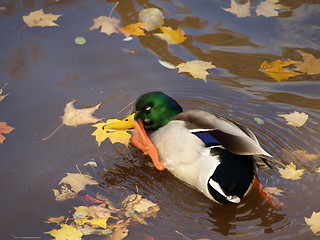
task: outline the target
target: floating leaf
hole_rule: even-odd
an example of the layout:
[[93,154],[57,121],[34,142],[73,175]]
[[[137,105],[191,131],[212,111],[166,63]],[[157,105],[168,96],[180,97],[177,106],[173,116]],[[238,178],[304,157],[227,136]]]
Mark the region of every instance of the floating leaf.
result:
[[266,61],[263,62],[260,67],[259,71],[263,72],[277,81],[281,81],[290,77],[292,77],[303,74],[304,73],[293,71],[292,71],[289,69],[284,67],[291,65],[292,64],[298,63],[295,61],[285,61],[277,60],[269,63]]
[[139,12],[139,22],[143,22],[147,24],[141,27],[147,31],[151,31],[156,29],[160,27],[164,24],[164,17],[162,12],[157,8],[146,8],[148,9],[144,9]]
[[285,192],[281,189],[274,187],[266,187],[262,189],[264,190],[263,191],[268,194],[282,196],[284,195],[281,193]]
[[158,60],[159,63],[163,66],[169,69],[175,69],[178,68],[174,65],[168,62],[162,60]]
[[273,17],[278,16],[279,12],[276,10],[285,9],[289,9],[289,7],[287,7],[281,4],[279,4],[279,0],[267,0],[263,2],[262,2],[257,6],[256,13],[258,16],[261,15],[267,17]]
[[206,83],[206,76],[210,73],[205,70],[215,68],[215,64],[214,66],[211,62],[206,62],[199,60],[192,60],[194,61],[189,61],[184,63],[180,63],[177,67],[179,69],[179,73],[183,72],[187,72],[191,74],[194,78],[198,78],[203,79]]
[[304,150],[300,150],[290,151],[289,152],[284,149],[283,152],[283,159],[285,159],[289,162],[290,161],[309,162],[307,161],[315,160],[320,158],[320,155],[318,154],[312,154],[308,153]]
[[61,229],[54,229],[48,232],[44,232],[47,234],[49,234],[54,237],[55,237],[56,240],[81,240],[82,235],[83,235],[81,231],[72,226],[65,224],[61,224]]
[[68,184],[71,186],[72,192],[73,190],[76,194],[77,193],[82,190],[84,190],[86,185],[98,185],[98,182],[92,179],[92,177],[86,174],[76,173],[67,173],[67,176],[62,179],[59,184],[59,185],[65,183],[63,184]]
[[105,16],[101,16],[93,19],[94,23],[89,29],[89,30],[93,30],[101,28],[101,32],[106,34],[109,36],[114,33],[119,33],[120,25],[120,20],[115,18]]
[[278,169],[280,173],[283,178],[292,180],[296,180],[300,179],[304,171],[304,169],[296,169],[296,165],[292,163],[291,163],[287,165],[286,164],[285,169],[281,169],[281,168]]
[[318,234],[316,233],[320,232],[320,212],[313,212],[310,218],[306,218],[305,216],[305,221],[310,227],[310,228],[314,234]]
[[[152,202],[147,199],[142,197],[142,195],[136,194],[132,194],[122,201],[123,206],[126,208],[128,214],[135,211],[139,213],[147,212],[149,209],[149,208],[153,207],[158,206],[157,204]],[[158,211],[160,209],[159,207]]]
[[250,12],[250,1],[248,1],[244,4],[240,4],[235,1],[237,0],[231,0],[230,7],[231,8],[221,8],[224,9],[226,11],[231,13],[235,15],[239,18],[249,17],[251,15]]
[[8,134],[12,132],[15,128],[12,127],[6,124],[8,123],[5,122],[0,122],[0,143],[2,144],[6,138],[2,135],[4,134]]
[[261,125],[265,123],[264,120],[258,117],[254,117],[254,121],[258,124],[262,124]]
[[131,136],[126,130],[116,130],[108,128],[107,125],[113,123],[121,121],[117,119],[109,119],[104,123],[98,123],[92,126],[97,128],[91,135],[95,136],[98,144],[98,146],[100,146],[102,142],[108,138],[109,138],[112,143],[114,143],[118,142],[126,145],[127,146],[129,145]]
[[53,21],[57,20],[61,15],[50,14],[45,14],[42,9],[32,12],[30,12],[29,15],[23,17],[24,22],[30,27],[37,27],[56,26],[60,26]]
[[10,94],[1,95],[3,92],[3,88],[8,84],[5,84],[0,90],[0,102],[7,96]]
[[75,218],[74,221],[76,225],[81,225],[88,224],[92,226],[94,228],[107,228],[107,223],[106,223],[108,219],[104,218],[95,218],[85,217],[81,217],[79,218]]
[[79,45],[84,45],[86,43],[86,39],[85,38],[80,36],[81,37],[76,37],[75,39],[75,43]]
[[303,59],[303,62],[297,62],[294,64],[297,68],[299,71],[309,74],[307,75],[320,74],[320,59],[317,59],[311,54],[300,51],[300,53]]
[[52,217],[46,220],[45,222],[48,223],[57,223],[57,224],[65,220],[66,218],[63,216],[59,216],[61,217]]
[[168,44],[179,44],[185,41],[187,38],[184,33],[184,32],[180,27],[176,30],[175,30],[170,27],[161,26],[160,28],[163,33],[157,33],[153,35],[155,35],[166,41],[167,41]]
[[52,189],[54,193],[55,197],[55,200],[58,201],[64,201],[68,199],[72,199],[76,197],[76,193],[70,189],[65,185],[62,185],[60,188],[60,190],[54,189]]
[[75,211],[73,214],[73,218],[80,218],[87,217],[89,213],[89,210],[87,206],[81,206],[77,207],[74,207]]
[[136,36],[145,36],[144,30],[142,29],[146,24],[147,23],[137,22],[139,23],[134,23],[127,26],[119,29],[119,30],[127,36],[131,35]]
[[93,161],[89,161],[83,164],[85,166],[97,167],[97,163]]
[[285,119],[289,125],[296,127],[300,127],[301,126],[307,121],[308,117],[308,115],[302,112],[298,112],[294,111],[293,113],[278,115],[279,116],[285,118]]

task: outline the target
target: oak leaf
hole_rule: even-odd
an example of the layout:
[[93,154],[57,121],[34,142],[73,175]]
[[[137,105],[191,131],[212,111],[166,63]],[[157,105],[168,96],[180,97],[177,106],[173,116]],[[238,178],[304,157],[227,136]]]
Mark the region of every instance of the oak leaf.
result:
[[279,3],[279,0],[265,0],[267,1],[262,2],[257,6],[256,13],[258,16],[261,15],[267,17],[271,17],[278,16],[279,12],[277,10],[285,9],[289,9],[289,7],[287,7]]
[[144,30],[142,29],[146,24],[147,23],[139,22],[137,23],[131,24],[125,27],[118,29],[127,36],[131,35],[136,36],[145,36]]
[[63,184],[68,184],[71,186],[71,190],[77,193],[82,190],[84,190],[86,185],[97,185],[98,183],[98,182],[92,179],[92,177],[86,174],[76,173],[67,173],[67,176],[62,179],[59,183],[59,185],[65,183]]
[[316,233],[320,232],[320,212],[313,212],[310,218],[306,218],[305,216],[305,221],[310,227],[310,228],[314,234],[318,234]]
[[8,134],[12,132],[10,131],[13,131],[15,128],[8,125],[7,124],[6,122],[0,122],[0,143],[2,144],[6,138],[2,135],[4,134]]
[[304,73],[293,71],[287,68],[284,67],[297,63],[296,61],[285,61],[277,60],[269,63],[266,61],[263,62],[258,70],[266,74],[271,77],[277,81],[281,81],[290,77],[292,77],[303,74]]
[[293,111],[295,112],[287,114],[281,114],[277,116],[283,117],[286,120],[288,124],[295,127],[299,127],[303,125],[307,120],[308,119],[308,115],[306,113],[302,112]]
[[191,74],[194,78],[198,78],[203,79],[206,83],[206,77],[209,73],[205,70],[215,68],[215,64],[214,66],[211,62],[206,62],[199,60],[192,60],[194,61],[189,61],[184,63],[180,63],[177,67],[179,69],[179,73],[183,72],[187,72]]
[[54,229],[48,232],[44,232],[47,234],[49,234],[54,237],[55,237],[56,240],[81,240],[82,235],[83,235],[81,231],[72,226],[65,224],[61,224],[61,229]]
[[113,143],[113,144],[117,142],[124,144],[127,146],[129,145],[131,136],[126,130],[117,130],[111,129],[107,127],[109,123],[110,124],[121,120],[115,119],[109,119],[104,123],[98,123],[92,126],[97,128],[91,135],[95,136],[98,144],[98,146],[100,146],[102,142],[108,138],[110,139],[111,143]]
[[187,39],[184,32],[180,27],[176,30],[175,30],[170,27],[161,26],[160,28],[162,32],[163,33],[157,33],[153,35],[155,35],[166,41],[167,41],[168,44],[179,44],[183,42]]
[[298,70],[299,71],[306,73],[309,75],[320,74],[320,59],[317,59],[311,54],[300,51],[300,53],[303,59],[303,62],[298,62],[294,63]]
[[98,17],[93,19],[94,23],[89,29],[89,30],[93,30],[101,28],[101,32],[106,34],[109,36],[114,33],[119,33],[120,25],[120,20],[112,17],[102,16]]
[[231,0],[230,7],[231,8],[221,8],[224,9],[226,11],[231,13],[235,15],[239,18],[248,17],[251,15],[250,12],[250,1],[248,1],[244,4],[240,4],[235,1],[237,0]]
[[53,21],[57,20],[61,15],[62,17],[62,14],[58,15],[53,14],[49,13],[49,14],[44,13],[42,9],[32,12],[30,12],[29,15],[23,17],[24,22],[30,27],[38,27],[55,26],[59,26],[58,24]]
[[3,88],[8,84],[5,84],[0,90],[0,102],[6,97],[10,94],[8,94],[2,95],[3,91]]
[[142,28],[146,30],[147,31],[151,31],[156,29],[160,27],[164,24],[164,17],[162,12],[157,8],[148,8],[140,11],[138,17],[139,15],[139,22],[147,23]]
[[284,169],[280,168],[279,169],[278,168],[279,172],[283,178],[292,180],[296,180],[300,179],[304,171],[304,169],[296,169],[296,165],[291,162],[290,164],[286,165]]

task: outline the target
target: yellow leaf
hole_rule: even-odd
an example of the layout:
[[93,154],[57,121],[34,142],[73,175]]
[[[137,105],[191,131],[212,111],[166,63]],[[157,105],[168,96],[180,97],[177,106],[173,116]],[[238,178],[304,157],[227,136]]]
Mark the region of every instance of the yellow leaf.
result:
[[256,12],[258,16],[261,15],[267,17],[271,17],[278,16],[279,12],[275,10],[285,9],[289,9],[289,7],[287,7],[281,4],[279,4],[279,0],[267,0],[265,1],[260,3],[257,7]]
[[81,240],[82,235],[83,235],[81,231],[72,226],[65,224],[61,224],[61,229],[54,229],[48,232],[44,232],[46,233],[51,235],[51,236],[55,237],[56,240]]
[[184,32],[180,27],[176,30],[174,30],[170,27],[161,26],[160,28],[163,33],[157,33],[154,35],[158,36],[164,40],[167,41],[168,44],[179,44],[185,41],[187,38],[184,33]]
[[283,196],[283,194],[281,193],[285,192],[281,189],[274,187],[265,187],[264,189],[263,187],[263,192],[268,193],[266,194],[276,195]]
[[76,225],[81,225],[88,224],[95,228],[107,228],[107,223],[108,218],[93,218],[81,217],[79,218],[75,218],[74,221]]
[[64,216],[59,216],[61,217],[52,217],[46,220],[45,222],[48,223],[57,223],[57,224],[61,222],[66,219]]
[[94,24],[88,29],[91,30],[101,28],[101,32],[106,34],[109,36],[113,33],[118,33],[120,28],[120,20],[119,20],[115,18],[105,16],[101,16],[94,19],[93,18]]
[[78,207],[74,207],[75,211],[73,215],[73,218],[87,217],[89,213],[89,210],[87,206],[80,206]]
[[179,73],[183,72],[187,72],[191,74],[194,78],[198,78],[203,79],[206,83],[206,77],[209,73],[205,70],[215,68],[215,64],[214,66],[211,62],[206,62],[199,60],[192,60],[194,61],[189,61],[184,63],[180,63],[177,67],[179,69]]
[[57,20],[61,15],[50,14],[45,14],[42,9],[32,12],[30,12],[30,14],[26,16],[23,16],[23,19],[26,24],[30,27],[37,27],[56,26],[60,26],[53,21]]
[[82,124],[94,123],[101,120],[91,115],[100,107],[101,103],[93,107],[81,109],[75,109],[73,103],[77,100],[73,100],[72,102],[67,103],[65,108],[64,111],[64,115],[62,116],[61,117],[63,124],[68,125],[66,126],[71,126],[75,127]]
[[279,81],[290,78],[291,77],[303,74],[304,73],[293,71],[292,71],[289,69],[284,67],[291,65],[292,64],[298,63],[295,61],[285,61],[277,60],[269,63],[265,61],[262,63],[259,70],[262,72],[263,72],[277,81]]
[[231,0],[231,4],[230,8],[221,8],[224,9],[226,11],[236,15],[239,18],[247,17],[251,15],[250,12],[250,1],[246,1],[248,2],[244,4],[240,4],[235,1],[236,0]]
[[287,165],[286,164],[285,169],[278,168],[279,172],[283,178],[292,180],[296,180],[300,179],[304,171],[304,169],[296,169],[296,165],[292,163],[291,163]]
[[54,193],[55,196],[55,200],[58,201],[64,201],[68,199],[72,199],[76,197],[76,193],[70,189],[65,185],[62,185],[60,189],[61,190],[53,189],[52,189]]
[[297,62],[294,64],[298,69],[300,71],[309,74],[307,75],[320,74],[320,59],[317,59],[311,54],[300,51],[300,53],[303,59],[303,62]]
[[278,115],[279,116],[285,118],[285,119],[289,125],[296,127],[300,127],[301,126],[307,121],[308,117],[308,115],[302,112],[300,112],[294,111],[293,113]]
[[72,192],[73,190],[76,194],[77,193],[82,190],[84,190],[86,185],[96,185],[99,183],[94,180],[93,180],[91,176],[85,174],[75,173],[67,173],[67,176],[62,179],[59,184],[59,185],[63,183],[65,184],[69,184],[71,186]]
[[320,232],[320,212],[313,212],[310,218],[306,218],[305,216],[305,221],[310,227],[310,228],[314,234],[318,234],[316,233]]
[[145,36],[144,30],[142,28],[147,24],[145,23],[139,22],[137,23],[131,24],[125,27],[118,29],[122,32],[127,36],[131,35],[136,36]]
[[98,123],[92,126],[97,128],[91,135],[95,136],[98,143],[98,146],[100,146],[102,142],[108,138],[109,138],[112,143],[114,143],[118,142],[126,145],[127,147],[130,142],[131,134],[127,133],[126,130],[114,130],[107,127],[108,124],[113,123],[120,121],[121,120],[115,119],[109,119],[105,122],[107,123]]

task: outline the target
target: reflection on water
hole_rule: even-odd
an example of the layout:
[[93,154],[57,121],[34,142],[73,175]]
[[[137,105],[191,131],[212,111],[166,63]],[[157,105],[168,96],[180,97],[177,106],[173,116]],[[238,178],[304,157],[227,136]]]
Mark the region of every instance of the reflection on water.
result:
[[[128,194],[138,192],[161,207],[157,218],[148,220],[149,226],[135,225],[131,227],[128,239],[144,239],[148,236],[157,239],[316,239],[304,221],[314,211],[318,211],[318,200],[320,175],[315,170],[320,166],[319,159],[319,75],[309,76],[303,75],[278,83],[258,70],[261,62],[283,59],[301,60],[297,49],[309,52],[319,58],[317,20],[319,5],[304,1],[280,1],[291,8],[290,13],[276,18],[255,17],[239,19],[223,10],[229,4],[225,1],[204,1],[200,4],[190,0],[176,1],[120,1],[112,14],[125,25],[138,21],[138,13],[142,8],[157,7],[165,14],[165,24],[174,28],[182,27],[188,38],[182,45],[170,45],[153,35],[156,31],[124,43],[121,35],[114,34],[110,37],[97,31],[88,31],[93,19],[101,15],[109,15],[116,1],[3,1],[0,5],[5,10],[0,10],[0,29],[7,34],[1,36],[0,83],[9,82],[6,91],[11,94],[0,103],[0,120],[16,128],[12,134],[8,135],[0,151],[1,200],[0,213],[3,239],[11,239],[11,235],[49,237],[41,233],[53,228],[42,222],[49,217],[64,215],[75,206],[84,204],[78,200],[56,203],[51,191],[67,172],[75,172],[77,164],[80,169],[94,177],[100,184],[98,192],[106,197],[117,207]],[[298,167],[307,169],[300,180],[292,181],[281,178],[277,170],[257,173],[264,186],[277,187],[284,190],[284,207],[278,211],[263,200],[257,191],[253,191],[239,205],[220,205],[213,203],[166,172],[160,172],[150,166],[150,160],[136,149],[118,144],[113,145],[107,141],[99,149],[91,135],[93,128],[86,126],[74,128],[65,126],[46,142],[40,141],[59,125],[65,104],[75,98],[79,108],[103,102],[95,116],[110,118],[121,118],[129,113],[130,107],[124,108],[141,94],[153,90],[163,91],[177,99],[185,109],[200,109],[222,115],[238,121],[253,130],[266,150],[284,163],[294,162]],[[207,82],[163,67],[158,63],[159,59],[175,64],[196,59],[213,62],[218,68],[210,70]],[[16,34],[24,25],[20,17],[40,8],[47,12],[63,15],[59,21],[59,27],[49,28],[27,28]],[[300,128],[291,127],[278,115],[295,111],[306,112],[309,116],[308,122]],[[74,38],[81,35],[88,40],[82,47],[74,43]],[[87,161],[95,161],[99,165],[95,168],[82,166]],[[266,124],[255,123],[254,116],[263,119]],[[135,50],[135,54],[123,53],[122,48]],[[314,155],[313,160],[307,160],[303,153]]]

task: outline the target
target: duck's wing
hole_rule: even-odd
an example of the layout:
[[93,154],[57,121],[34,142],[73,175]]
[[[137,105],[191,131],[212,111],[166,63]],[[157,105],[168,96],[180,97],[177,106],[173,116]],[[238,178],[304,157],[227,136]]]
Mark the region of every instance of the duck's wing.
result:
[[228,151],[234,154],[243,155],[251,155],[254,157],[259,168],[264,169],[271,168],[273,164],[274,160],[272,156],[265,151],[260,145],[256,137],[252,131],[236,122],[235,122],[224,117],[218,116],[205,111],[199,110],[189,110],[191,111],[186,111],[179,114],[173,120],[180,120],[185,122],[187,128],[193,132],[197,131],[202,132],[207,132]]

